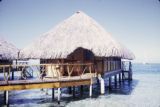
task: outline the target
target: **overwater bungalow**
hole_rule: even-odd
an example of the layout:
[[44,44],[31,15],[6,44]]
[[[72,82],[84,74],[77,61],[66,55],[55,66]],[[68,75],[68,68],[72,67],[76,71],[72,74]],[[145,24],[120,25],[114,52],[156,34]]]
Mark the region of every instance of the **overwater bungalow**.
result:
[[[78,11],[70,17],[60,23],[52,29],[49,31],[45,33],[31,44],[25,48],[21,51],[20,57],[24,59],[27,58],[40,59],[40,63],[42,64],[55,63],[53,64],[62,63],[91,63],[94,65],[94,69],[91,70],[93,71],[97,70],[95,71],[99,74],[104,75],[105,72],[112,71],[119,69],[121,69],[121,59],[126,59],[130,60],[134,59],[134,57],[133,53],[113,38],[109,33],[105,31],[105,29],[92,18],[87,15],[83,12],[82,11]],[[66,75],[65,74],[64,68],[62,72],[61,70],[62,75]],[[75,70],[72,75],[78,75]],[[50,68],[49,66],[48,69]]]
[[[11,81],[5,80],[8,82],[1,84],[3,85],[0,89],[7,92],[11,90],[22,90],[26,89],[47,88],[52,88],[52,97],[54,100],[54,88],[58,89],[58,102],[60,102],[60,98],[61,92],[60,88],[69,87],[70,91],[72,86],[73,96],[75,93],[75,86],[81,86],[81,92],[83,92],[83,85],[89,85],[89,96],[92,97],[92,85],[98,81],[99,81],[101,94],[105,94],[105,89],[104,78],[109,78],[109,82],[111,85],[111,77],[114,76],[115,78],[115,84],[117,80],[117,75],[119,75],[119,81],[123,73],[122,66],[122,59],[130,60],[134,59],[134,54],[128,49],[117,41],[100,25],[92,18],[87,15],[82,11],[78,11],[70,17],[65,20],[61,22],[51,30],[43,34],[36,40],[31,44],[26,47],[20,51],[20,59],[40,59],[40,64],[36,65],[27,65],[21,66],[24,68],[28,66],[36,66],[40,72],[39,79]],[[5,94],[6,98],[8,98],[8,94]],[[5,100],[7,105],[9,100]]]

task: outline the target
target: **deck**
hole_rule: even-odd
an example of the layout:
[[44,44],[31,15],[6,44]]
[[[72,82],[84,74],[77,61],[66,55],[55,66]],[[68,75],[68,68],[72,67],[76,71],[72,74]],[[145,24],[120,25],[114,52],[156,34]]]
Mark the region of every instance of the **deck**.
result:
[[[116,87],[117,85],[117,81],[118,79],[120,85],[122,80],[123,82],[124,76],[124,72],[126,72],[122,69],[119,69],[115,67],[115,69],[108,71],[105,72],[104,75],[99,75],[92,64],[90,63],[86,63],[88,64],[49,64],[29,65],[16,65],[17,68],[21,68],[21,74],[19,79],[17,80],[9,80],[11,79],[10,74],[14,74],[15,73],[11,70],[16,66],[10,65],[0,65],[1,70],[3,74],[3,78],[1,82],[0,80],[0,91],[4,91],[4,94],[5,104],[9,104],[8,101],[9,94],[8,93],[13,90],[22,90],[37,89],[48,88],[52,88],[52,99],[54,99],[54,89],[58,89],[58,102],[60,102],[61,90],[59,89],[66,87],[74,88],[73,89],[73,94],[76,86],[81,86],[88,85],[89,87],[89,95],[91,98],[92,94],[92,85],[96,83],[98,78],[100,85],[100,93],[103,94],[105,93],[105,85],[104,78],[108,78],[109,80],[109,87],[111,87],[112,83],[111,84],[113,75],[114,77],[114,82]],[[36,73],[36,75],[30,79],[31,78],[26,78],[26,76],[24,76],[27,71],[28,70],[25,69],[29,67],[33,67],[37,69],[30,69]],[[43,76],[43,73],[47,71],[53,74],[49,75]],[[63,70],[65,70],[65,74],[66,76],[62,75],[64,74]],[[74,73],[75,73],[75,71],[78,75],[77,77]],[[119,76],[118,78],[116,77]]]
[[2,91],[19,90],[33,89],[40,88],[60,88],[73,86],[86,85],[90,85],[94,83],[95,83],[96,77],[92,77],[89,75],[82,75],[84,76],[79,77],[81,76],[68,77],[70,78],[66,77],[61,77],[60,79],[54,78],[45,78],[42,80],[38,79],[28,80],[13,80],[6,82],[8,81],[0,81],[0,90]]

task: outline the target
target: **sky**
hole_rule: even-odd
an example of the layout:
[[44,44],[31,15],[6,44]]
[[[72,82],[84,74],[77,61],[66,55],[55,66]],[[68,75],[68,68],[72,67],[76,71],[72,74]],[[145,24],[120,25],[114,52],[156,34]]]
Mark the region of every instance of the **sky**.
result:
[[160,0],[1,0],[0,5],[0,36],[13,44],[20,49],[22,49],[28,45],[34,40],[57,25],[59,23],[73,14],[79,10],[84,12],[91,17],[96,20],[99,24],[103,26],[105,30],[111,34],[117,40],[128,48],[134,53],[136,57],[135,62],[145,62],[160,63],[160,4]]

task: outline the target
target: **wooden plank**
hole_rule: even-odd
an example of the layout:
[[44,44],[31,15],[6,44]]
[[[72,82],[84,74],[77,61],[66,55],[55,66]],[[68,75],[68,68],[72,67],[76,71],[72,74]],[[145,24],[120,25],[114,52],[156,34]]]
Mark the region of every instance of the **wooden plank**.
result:
[[109,72],[105,72],[105,75],[103,76],[108,77],[121,73],[123,71],[120,69],[118,70],[111,71]]
[[91,79],[87,80],[83,80],[77,81],[63,82],[60,83],[60,87],[65,87],[74,86],[87,85],[91,84]]
[[5,90],[21,90],[32,89],[45,88],[56,88],[60,87],[60,85],[57,81],[56,83],[46,83],[34,84],[30,84],[16,85],[12,85],[0,86],[0,90],[4,91]]
[[91,79],[83,79],[85,80],[80,80],[74,81],[76,80],[72,81],[64,81],[50,82],[46,83],[48,82],[40,83],[32,83],[18,84],[13,84],[0,86],[0,90],[22,90],[31,89],[46,88],[54,88],[65,87],[74,86],[87,85],[91,84]]

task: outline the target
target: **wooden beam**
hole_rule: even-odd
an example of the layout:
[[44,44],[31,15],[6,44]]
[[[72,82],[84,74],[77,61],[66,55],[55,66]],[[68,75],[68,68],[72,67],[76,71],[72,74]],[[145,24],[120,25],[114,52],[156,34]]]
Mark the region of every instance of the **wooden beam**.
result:
[[74,86],[87,85],[91,84],[91,79],[87,80],[85,80],[73,81],[67,82],[69,81],[65,82],[60,82],[60,87],[65,87]]
[[120,69],[116,70],[108,72],[105,73],[105,77],[108,77],[113,76],[122,72],[122,71],[123,70]]
[[83,79],[85,80],[81,79],[83,80],[79,80],[65,81],[49,82],[32,83],[26,83],[28,82],[21,84],[16,83],[18,84],[4,84],[0,86],[0,90],[4,91],[9,90],[22,90],[31,89],[46,88],[57,88],[66,87],[75,86],[86,85],[90,85],[92,80],[90,79]]
[[0,86],[0,90],[21,90],[32,89],[45,88],[56,88],[60,87],[60,83],[56,82],[58,83],[44,83],[36,84],[38,83],[34,84],[23,84],[17,85],[19,84],[15,85],[10,85]]

